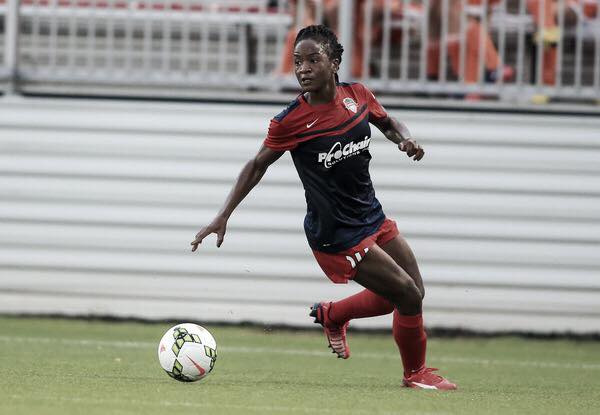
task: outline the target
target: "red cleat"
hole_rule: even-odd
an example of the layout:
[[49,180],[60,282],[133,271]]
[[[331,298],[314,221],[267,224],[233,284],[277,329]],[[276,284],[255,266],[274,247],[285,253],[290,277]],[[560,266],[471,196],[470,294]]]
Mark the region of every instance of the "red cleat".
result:
[[310,316],[315,318],[314,322],[323,326],[324,331],[329,343],[328,347],[332,349],[332,353],[336,353],[340,359],[341,358],[346,359],[350,357],[350,350],[346,340],[346,330],[348,326],[348,322],[340,326],[339,324],[332,322],[329,318],[329,308],[331,303],[315,303],[311,308]]
[[444,390],[456,390],[457,386],[441,376],[440,376],[432,372],[439,370],[435,368],[426,368],[426,367],[418,371],[414,372],[409,376],[403,379],[403,385],[406,387],[423,389]]

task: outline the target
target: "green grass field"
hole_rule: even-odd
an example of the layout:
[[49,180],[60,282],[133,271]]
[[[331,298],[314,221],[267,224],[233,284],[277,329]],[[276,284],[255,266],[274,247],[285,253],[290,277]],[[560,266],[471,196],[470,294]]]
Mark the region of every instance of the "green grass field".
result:
[[156,353],[157,342],[170,324],[109,323],[72,320],[15,318],[0,318],[0,414],[187,414],[191,413],[228,414],[415,414],[600,414],[600,342],[586,342],[525,340],[517,338],[476,339],[430,339],[428,364],[442,369],[441,373],[460,384],[457,392],[424,391],[401,388],[401,364],[391,335],[351,333],[350,343],[353,354],[346,362],[327,352],[324,336],[317,332],[266,331],[261,329],[207,326],[217,339],[219,352],[215,369],[209,377],[197,383],[179,383],[169,378],[159,366]]

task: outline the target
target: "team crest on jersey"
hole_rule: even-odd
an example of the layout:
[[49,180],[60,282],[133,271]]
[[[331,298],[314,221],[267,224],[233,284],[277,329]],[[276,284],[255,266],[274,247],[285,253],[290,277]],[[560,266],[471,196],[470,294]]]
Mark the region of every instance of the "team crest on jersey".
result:
[[357,111],[357,104],[352,98],[348,97],[346,98],[344,98],[343,102],[346,108],[354,113],[358,112]]

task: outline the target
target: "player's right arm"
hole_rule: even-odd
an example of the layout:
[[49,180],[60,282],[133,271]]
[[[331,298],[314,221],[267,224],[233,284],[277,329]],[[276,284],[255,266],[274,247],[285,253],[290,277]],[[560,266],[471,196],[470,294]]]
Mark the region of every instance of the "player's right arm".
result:
[[196,235],[195,239],[191,243],[193,253],[205,237],[212,233],[217,234],[217,247],[221,247],[226,231],[227,221],[235,209],[248,194],[260,181],[270,165],[279,159],[285,151],[276,151],[263,144],[255,157],[248,161],[241,171],[222,208],[210,224],[202,228]]

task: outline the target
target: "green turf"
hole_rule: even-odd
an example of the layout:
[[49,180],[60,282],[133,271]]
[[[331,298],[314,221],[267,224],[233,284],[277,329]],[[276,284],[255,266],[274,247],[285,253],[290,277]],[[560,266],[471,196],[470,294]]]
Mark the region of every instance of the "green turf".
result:
[[401,388],[401,365],[391,335],[350,334],[353,355],[347,362],[326,353],[325,340],[318,332],[294,332],[208,326],[218,342],[218,357],[214,372],[208,378],[196,383],[179,383],[169,378],[158,365],[156,350],[157,342],[169,325],[159,324],[112,323],[46,319],[0,318],[0,414],[146,414],[303,414],[474,414],[600,414],[600,343],[589,342],[523,340],[514,338],[484,339],[430,339],[428,363],[459,384],[460,390],[455,392],[420,391]]

